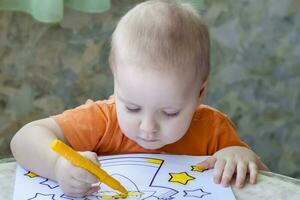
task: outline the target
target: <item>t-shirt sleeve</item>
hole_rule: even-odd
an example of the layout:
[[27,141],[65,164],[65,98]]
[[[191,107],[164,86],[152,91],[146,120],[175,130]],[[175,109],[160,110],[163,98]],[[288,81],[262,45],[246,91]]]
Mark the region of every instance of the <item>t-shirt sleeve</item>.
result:
[[62,131],[66,139],[70,144],[73,148],[79,151],[94,151],[101,139],[107,128],[109,120],[108,117],[107,112],[104,106],[99,103],[89,102],[85,104],[73,109],[67,110],[60,114],[51,117],[57,122]]
[[250,148],[246,143],[241,140],[236,130],[235,126],[232,122],[227,116],[223,115],[216,121],[215,128],[215,132],[212,137],[210,143],[211,143],[210,148],[211,154],[212,154],[217,151],[226,147],[233,146],[240,146]]

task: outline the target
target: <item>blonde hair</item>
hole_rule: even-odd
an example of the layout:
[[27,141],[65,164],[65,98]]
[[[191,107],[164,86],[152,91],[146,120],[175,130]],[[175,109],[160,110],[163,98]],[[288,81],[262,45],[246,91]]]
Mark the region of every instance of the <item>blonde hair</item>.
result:
[[197,73],[200,77],[202,81],[207,79],[209,72],[209,35],[207,27],[202,21],[194,8],[187,4],[181,4],[173,0],[151,0],[139,4],[127,12],[127,14],[121,18],[112,36],[111,49],[109,57],[109,64],[114,73],[116,67],[117,59],[138,64],[142,67],[150,63],[153,68],[168,70],[178,69],[181,70],[187,70],[187,67],[194,67]]

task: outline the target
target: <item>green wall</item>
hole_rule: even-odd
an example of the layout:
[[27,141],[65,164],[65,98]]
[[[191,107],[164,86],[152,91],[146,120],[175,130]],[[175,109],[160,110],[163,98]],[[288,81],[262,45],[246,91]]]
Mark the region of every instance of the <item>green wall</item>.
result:
[[[236,125],[241,137],[256,151],[274,172],[300,178],[300,33],[300,0],[254,0],[244,1],[230,0],[226,1],[218,0],[189,0],[196,5],[209,27],[211,35],[211,63],[212,67],[206,103],[216,107],[229,115]],[[28,122],[61,112],[65,109],[74,107],[85,102],[89,98],[94,100],[108,97],[113,91],[112,77],[107,64],[107,59],[110,37],[117,21],[127,10],[139,1],[124,0],[120,1],[113,0],[108,11],[98,14],[83,13],[66,8],[63,20],[58,23],[49,24],[38,22],[26,13],[7,11],[0,11],[0,158],[11,156],[9,145],[10,140],[16,131]]]

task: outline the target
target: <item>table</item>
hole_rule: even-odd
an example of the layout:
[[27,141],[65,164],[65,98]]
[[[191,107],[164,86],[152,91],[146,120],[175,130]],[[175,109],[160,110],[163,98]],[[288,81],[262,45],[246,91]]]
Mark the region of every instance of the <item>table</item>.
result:
[[[300,199],[300,180],[277,174],[270,172],[260,171],[259,176],[258,174],[257,184],[253,185],[247,184],[243,189],[238,189],[232,186],[233,191],[237,200],[270,199],[275,200],[279,199],[298,200]],[[0,200],[9,200],[13,198],[16,163],[14,159],[5,159],[0,162]]]

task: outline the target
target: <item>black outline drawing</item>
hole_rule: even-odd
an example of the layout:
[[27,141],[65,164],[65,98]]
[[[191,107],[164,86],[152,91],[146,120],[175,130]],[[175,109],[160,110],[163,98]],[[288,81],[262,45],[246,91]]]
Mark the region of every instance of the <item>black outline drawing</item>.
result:
[[51,189],[53,189],[59,187],[59,186],[56,182],[50,181],[48,180],[50,179],[46,179],[40,182],[39,183],[39,184],[47,186]]
[[53,197],[55,197],[55,194],[48,194],[36,193],[34,197],[28,199],[28,200],[37,199],[37,200],[41,198],[37,196],[52,196],[51,199],[53,200],[57,200]]
[[[183,191],[184,193],[183,197],[190,197],[201,198],[207,195],[208,195],[212,194],[209,192],[205,192],[203,189],[199,188],[200,189],[190,190],[185,190]],[[189,195],[189,193],[197,192],[200,191],[201,193],[201,194],[202,195],[198,196],[199,194],[193,195],[195,194]]]
[[[100,161],[103,167],[122,166],[120,165],[129,166],[127,165],[134,166],[132,165],[141,166],[155,168],[154,175],[152,175],[151,180],[148,186],[150,190],[140,190],[135,182],[129,178],[121,174],[117,173],[110,174],[115,177],[118,176],[126,180],[133,186],[129,192],[131,192],[135,195],[141,195],[139,196],[131,196],[136,199],[145,200],[154,200],[152,199],[161,200],[170,200],[175,199],[179,195],[183,198],[190,198],[188,197],[197,198],[202,198],[213,193],[207,192],[200,188],[193,190],[180,190],[180,192],[177,190],[166,186],[154,185],[154,182],[165,161],[163,159],[150,157],[139,157],[129,156],[127,157],[100,158]],[[55,197],[56,194],[48,194],[36,193],[35,196],[27,200],[40,199],[39,196],[49,197],[53,200],[56,200],[56,198],[59,198],[71,200],[82,200],[101,199],[101,194],[108,195],[112,197],[117,194],[119,194],[114,191],[109,190],[105,191],[98,192],[88,196],[79,198],[69,196],[63,194],[58,197]],[[167,173],[171,176],[168,181],[171,183],[178,183],[183,185],[187,185],[191,180],[197,179],[184,171],[182,172]],[[174,175],[175,174],[179,174],[182,173],[191,178],[187,179],[185,183],[177,181],[171,181]],[[54,186],[52,184],[48,183],[49,179],[46,179],[38,183],[52,189],[58,188],[58,184]],[[37,175],[33,177],[29,176],[30,170],[24,175],[31,178],[39,177],[43,178]],[[155,162],[151,163],[152,162],[147,163],[147,160]],[[193,168],[190,170],[194,171]],[[157,160],[157,163],[154,161]],[[150,189],[153,188],[153,190]]]
[[[150,192],[154,192],[151,196],[144,198],[140,200],[148,199],[152,197],[153,197],[159,200],[169,200],[174,199],[174,196],[180,192],[176,190],[168,187],[163,186],[153,185],[153,183],[164,162],[164,160],[163,159],[147,157],[119,157],[115,158],[108,158],[100,159],[100,163],[101,162],[103,167],[114,166],[120,166],[118,159],[130,159],[125,161],[120,161],[125,163],[120,165],[133,165],[132,163],[133,162],[137,163],[137,164],[133,164],[135,165],[151,167],[155,167],[151,165],[149,165],[143,160],[139,161],[135,160],[129,160],[132,159],[136,159],[155,160],[159,160],[160,162],[159,166],[154,168],[158,168],[157,169],[151,181],[150,182],[149,187],[158,188],[162,188],[168,190],[168,192],[167,192],[158,196],[154,194],[158,192],[156,191],[140,191],[137,186],[132,180],[127,177],[123,175],[118,175],[122,176],[134,184],[138,192],[145,192],[143,193]],[[104,163],[101,161],[106,161],[109,160],[109,162]],[[139,163],[143,163],[141,164],[139,164]]]
[[[170,177],[171,176],[169,180],[167,181],[174,183],[178,183],[183,185],[187,185],[189,181],[193,180],[197,179],[196,178],[190,175],[186,172],[180,172],[176,173],[169,173]],[[172,181],[172,180],[174,177],[174,175],[179,175],[180,174],[185,174],[186,176],[192,178],[185,181],[187,182],[183,183],[178,181]]]

